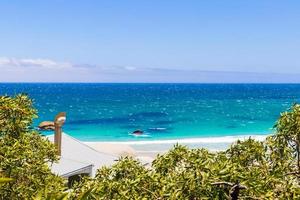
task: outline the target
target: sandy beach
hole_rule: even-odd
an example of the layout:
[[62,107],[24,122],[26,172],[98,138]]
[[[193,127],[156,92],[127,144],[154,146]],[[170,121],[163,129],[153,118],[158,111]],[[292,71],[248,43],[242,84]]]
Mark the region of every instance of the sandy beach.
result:
[[116,142],[83,142],[86,144],[100,152],[111,154],[117,156],[132,156],[136,158],[140,159],[144,161],[152,161],[159,154],[163,154],[171,148],[176,144],[179,144],[187,146],[190,148],[206,148],[212,151],[217,151],[224,150],[230,146],[234,141],[238,140],[243,140],[250,137],[257,140],[262,141],[268,136],[266,135],[245,135],[241,136],[232,136],[216,137],[196,138],[192,138],[176,140],[164,140],[142,141],[138,141]]

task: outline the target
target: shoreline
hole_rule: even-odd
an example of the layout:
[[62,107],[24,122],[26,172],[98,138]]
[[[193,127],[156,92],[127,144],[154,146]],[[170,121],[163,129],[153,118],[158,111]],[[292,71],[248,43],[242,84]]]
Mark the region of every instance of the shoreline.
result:
[[85,144],[91,147],[100,152],[108,153],[114,155],[119,156],[132,156],[138,159],[153,161],[158,154],[162,154],[166,152],[170,149],[176,144],[184,145],[190,148],[205,148],[211,151],[221,151],[226,149],[234,142],[238,140],[244,140],[250,137],[258,141],[262,141],[271,134],[256,134],[258,135],[253,134],[253,135],[220,136],[216,137],[191,138],[166,140],[140,141],[86,141],[81,141]]
[[160,139],[154,140],[142,140],[120,141],[89,141],[81,140],[82,142],[87,143],[95,143],[116,144],[122,144],[133,145],[152,144],[164,144],[183,143],[187,144],[200,143],[220,143],[224,142],[226,143],[233,142],[239,139],[244,140],[242,139],[246,139],[250,137],[254,139],[261,140],[259,141],[263,140],[268,136],[272,134],[273,133],[270,133],[266,134],[254,134],[238,135],[220,136],[200,137],[183,138],[177,139],[164,139],[158,140]]

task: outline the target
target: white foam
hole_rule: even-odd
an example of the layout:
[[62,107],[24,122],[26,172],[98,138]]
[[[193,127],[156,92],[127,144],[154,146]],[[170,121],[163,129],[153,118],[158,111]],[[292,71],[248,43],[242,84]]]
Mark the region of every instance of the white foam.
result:
[[244,140],[249,138],[250,137],[253,139],[260,141],[263,141],[269,135],[238,135],[234,136],[229,136],[215,137],[187,138],[181,139],[161,140],[154,140],[134,141],[111,141],[103,142],[91,141],[89,142],[105,143],[110,144],[108,143],[115,144],[123,144],[134,145],[153,144],[177,144],[175,143],[184,144],[217,144],[219,143],[226,144],[235,142],[237,140]]
[[151,137],[151,135],[147,134],[127,134],[135,137]]

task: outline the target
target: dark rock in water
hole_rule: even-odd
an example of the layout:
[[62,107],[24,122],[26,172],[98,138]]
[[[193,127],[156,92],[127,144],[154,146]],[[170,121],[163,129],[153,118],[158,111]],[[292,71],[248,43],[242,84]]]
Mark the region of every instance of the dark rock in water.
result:
[[134,133],[132,134],[138,135],[142,135],[144,132],[141,130],[136,130],[132,132]]
[[50,121],[44,121],[40,123],[38,127],[40,130],[55,130],[54,122]]

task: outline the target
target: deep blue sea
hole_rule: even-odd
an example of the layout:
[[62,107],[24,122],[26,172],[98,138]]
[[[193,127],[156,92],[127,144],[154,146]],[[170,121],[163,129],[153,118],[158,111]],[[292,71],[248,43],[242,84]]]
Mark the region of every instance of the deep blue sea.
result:
[[[34,105],[38,110],[39,118],[35,120],[35,126],[40,122],[46,120],[52,120],[57,113],[63,111],[67,112],[67,121],[64,127],[64,131],[80,140],[89,141],[117,141],[176,139],[201,137],[267,134],[272,132],[272,128],[280,113],[286,110],[295,102],[300,102],[300,85],[294,84],[97,84],[63,84],[45,83],[41,84],[35,83],[18,84],[12,83],[1,83],[0,88],[0,95],[14,95],[18,93],[27,93],[34,101]],[[138,129],[144,130],[145,134],[139,137],[132,135],[131,132]]]

